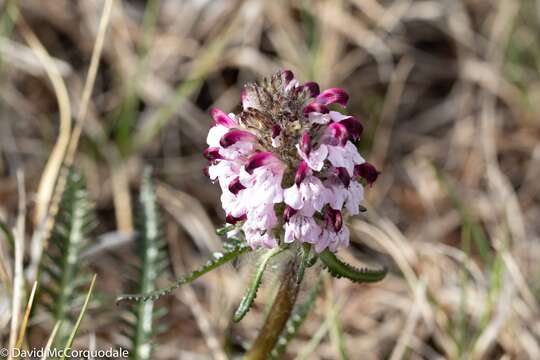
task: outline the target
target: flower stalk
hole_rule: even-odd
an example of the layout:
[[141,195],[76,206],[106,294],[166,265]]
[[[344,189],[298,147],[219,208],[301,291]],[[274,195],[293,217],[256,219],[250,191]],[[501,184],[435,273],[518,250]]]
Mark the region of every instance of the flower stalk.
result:
[[280,286],[272,306],[260,331],[250,350],[245,355],[244,360],[263,360],[267,358],[272,350],[275,346],[293,310],[297,297],[301,283],[298,279],[297,273],[299,268],[296,256],[287,265],[283,270],[280,281]]

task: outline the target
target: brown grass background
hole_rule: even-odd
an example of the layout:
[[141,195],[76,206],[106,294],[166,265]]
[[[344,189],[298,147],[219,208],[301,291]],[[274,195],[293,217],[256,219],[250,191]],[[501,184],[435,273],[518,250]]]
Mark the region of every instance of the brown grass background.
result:
[[[349,112],[362,119],[365,127],[362,144],[365,157],[383,172],[376,184],[367,190],[366,214],[350,220],[353,246],[340,254],[355,263],[384,263],[391,271],[383,282],[365,287],[326,278],[323,294],[288,351],[287,358],[339,359],[340,338],[350,359],[540,359],[540,120],[540,88],[539,1],[530,0],[266,0],[113,0],[94,87],[86,105],[83,90],[106,2],[101,0],[22,0],[11,3],[22,15],[14,24],[7,11],[8,1],[0,2],[0,219],[14,227],[20,244],[25,244],[22,262],[0,234],[0,341],[7,346],[10,330],[12,287],[17,261],[22,264],[27,290],[31,287],[33,260],[40,250],[39,213],[47,211],[47,192],[53,189],[42,179],[57,178],[45,172],[46,163],[59,164],[51,155],[65,148],[72,129],[83,129],[73,163],[85,175],[100,223],[85,254],[86,272],[97,272],[98,301],[92,303],[75,344],[80,347],[107,348],[123,342],[117,318],[127,309],[113,305],[115,296],[125,291],[130,272],[126,264],[133,260],[131,241],[133,202],[144,164],[153,166],[172,268],[162,282],[197,266],[222,246],[213,229],[224,221],[217,189],[201,173],[206,160],[201,156],[211,119],[207,111],[214,106],[230,112],[238,109],[241,86],[283,68],[292,69],[298,78],[345,88],[351,96]],[[170,313],[162,322],[169,330],[155,338],[154,359],[225,359],[224,340],[239,348],[254,338],[265,309],[264,300],[270,296],[275,286],[270,275],[253,311],[238,326],[229,320],[248,280],[252,261],[248,260],[219,270],[157,302]],[[29,346],[43,346],[54,324],[37,310],[30,321]],[[51,81],[51,76],[65,85],[65,95]],[[28,293],[19,299],[24,308]]]

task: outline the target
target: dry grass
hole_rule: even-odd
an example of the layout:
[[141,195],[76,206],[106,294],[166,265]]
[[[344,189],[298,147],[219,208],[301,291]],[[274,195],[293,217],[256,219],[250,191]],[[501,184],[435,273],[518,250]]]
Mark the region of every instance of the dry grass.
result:
[[[18,0],[21,17],[13,25],[6,0],[0,0],[0,219],[14,227],[15,248],[0,234],[0,337],[2,344],[14,343],[35,274],[35,267],[46,238],[44,219],[51,215],[55,184],[59,184],[59,161],[74,138],[73,127],[82,131],[75,163],[86,175],[90,192],[97,205],[100,224],[93,248],[86,253],[92,270],[99,274],[95,289],[102,294],[100,304],[91,304],[75,344],[103,348],[122,342],[115,316],[122,310],[114,307],[112,298],[125,289],[127,274],[123,264],[131,261],[131,192],[138,187],[143,164],[151,164],[160,182],[158,196],[165,212],[164,226],[175,273],[193,268],[221,246],[211,226],[223,222],[217,189],[202,174],[202,152],[210,119],[206,112],[214,105],[230,111],[237,107],[241,85],[282,68],[291,68],[299,78],[346,88],[352,96],[350,112],[363,118],[366,129],[363,144],[366,155],[384,173],[368,194],[368,215],[352,220],[353,245],[345,256],[388,264],[392,272],[383,283],[367,286],[352,285],[345,281],[325,282],[326,292],[287,353],[292,358],[299,354],[306,359],[337,359],[341,345],[352,359],[540,359],[540,181],[540,75],[540,49],[538,42],[540,3],[530,0],[448,0],[442,1],[378,0],[316,0],[113,1],[107,33],[101,20],[106,1]],[[240,325],[230,326],[230,315],[243,290],[247,268],[239,273],[230,266],[201,279],[196,284],[157,304],[169,308],[168,331],[156,339],[155,359],[224,359],[220,346],[227,336],[236,346],[253,337],[265,305],[260,302]],[[39,312],[32,316],[25,344],[44,347],[55,325]],[[103,51],[90,65],[98,34],[104,34]],[[267,281],[266,293],[272,292],[271,281]],[[35,221],[25,228],[25,217]],[[94,87],[92,72],[98,69]]]

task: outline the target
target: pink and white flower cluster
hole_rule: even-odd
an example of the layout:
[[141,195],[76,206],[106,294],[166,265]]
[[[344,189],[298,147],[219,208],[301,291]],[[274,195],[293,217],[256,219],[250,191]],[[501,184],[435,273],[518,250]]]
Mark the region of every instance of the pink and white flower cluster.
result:
[[341,88],[331,88],[320,92],[318,84],[311,82],[300,84],[290,71],[283,71],[258,84],[247,84],[242,93],[242,111],[238,114],[227,114],[217,108],[211,111],[214,123],[208,134],[205,155],[210,163],[206,171],[211,180],[218,182],[222,190],[221,202],[226,214],[226,222],[235,225],[236,232],[243,231],[247,241],[253,248],[262,247],[272,248],[281,243],[304,242],[313,244],[317,253],[327,249],[334,251],[349,244],[349,231],[344,221],[347,216],[358,215],[364,191],[363,183],[372,184],[380,173],[361,157],[355,144],[361,136],[363,127],[357,119],[335,110],[346,107],[349,95]]

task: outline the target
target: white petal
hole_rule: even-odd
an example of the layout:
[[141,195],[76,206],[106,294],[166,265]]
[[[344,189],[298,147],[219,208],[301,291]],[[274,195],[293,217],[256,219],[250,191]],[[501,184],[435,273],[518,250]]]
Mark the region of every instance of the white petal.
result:
[[210,129],[207,136],[207,144],[211,147],[220,147],[220,141],[221,139],[230,129],[222,125],[218,124],[210,128]]
[[336,111],[331,111],[329,112],[329,116],[333,121],[337,122],[341,122],[341,121],[351,117],[350,115],[346,115]]
[[307,161],[310,168],[316,171],[320,171],[323,168],[324,164],[324,160],[327,158],[328,154],[328,150],[327,146],[323,144],[319,146],[319,148],[310,152],[309,156]]
[[309,122],[313,124],[324,124],[322,125],[329,123],[331,120],[330,116],[328,114],[324,114],[316,112],[311,112],[310,114],[309,112],[308,118]]
[[303,205],[303,200],[301,195],[300,190],[296,185],[294,185],[289,188],[284,190],[283,195],[284,193],[284,200],[285,204],[286,204],[297,210],[301,208]]

